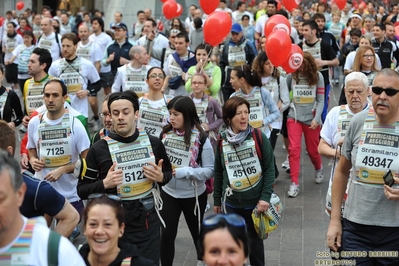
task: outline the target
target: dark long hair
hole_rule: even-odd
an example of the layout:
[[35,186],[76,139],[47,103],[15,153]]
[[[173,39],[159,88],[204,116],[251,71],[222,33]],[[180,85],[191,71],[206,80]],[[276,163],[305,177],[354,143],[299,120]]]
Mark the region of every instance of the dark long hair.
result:
[[[195,105],[191,98],[187,96],[176,96],[168,103],[167,108],[169,110],[173,109],[181,113],[182,113],[184,121],[184,132],[185,130],[184,139],[185,143],[188,145],[190,144],[191,132],[192,128],[196,127],[200,133],[200,140],[203,136],[205,134],[201,126],[201,123],[197,113]],[[161,138],[164,133],[169,132],[173,128],[170,123],[163,127],[163,131],[161,133]]]
[[248,65],[243,65],[241,66],[237,66],[232,69],[235,71],[236,71],[236,76],[239,78],[244,78],[249,85],[253,87],[261,87],[262,85],[262,83],[261,78],[257,72],[252,70]]

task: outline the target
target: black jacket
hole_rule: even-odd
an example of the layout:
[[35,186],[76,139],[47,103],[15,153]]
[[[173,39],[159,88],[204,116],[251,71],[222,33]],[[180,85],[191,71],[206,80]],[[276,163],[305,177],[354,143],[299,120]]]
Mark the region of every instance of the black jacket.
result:
[[120,57],[122,57],[128,60],[130,60],[129,52],[131,47],[134,45],[128,41],[127,37],[125,43],[121,46],[119,45],[117,41],[115,41],[110,45],[107,48],[107,54],[108,56],[115,52],[114,60],[110,62],[111,67],[111,71],[114,76],[117,72],[117,68],[121,67],[120,61]]
[[[137,249],[135,245],[132,245],[120,239],[118,242],[118,246],[120,249],[120,251],[117,257],[113,262],[108,265],[111,266],[120,266],[122,262],[125,258],[131,257],[131,265],[150,266],[154,266],[154,265],[153,261],[144,258],[140,256]],[[91,266],[91,265],[88,260],[88,255],[90,251],[90,247],[87,243],[83,245],[79,251],[80,254],[84,260],[87,266]]]

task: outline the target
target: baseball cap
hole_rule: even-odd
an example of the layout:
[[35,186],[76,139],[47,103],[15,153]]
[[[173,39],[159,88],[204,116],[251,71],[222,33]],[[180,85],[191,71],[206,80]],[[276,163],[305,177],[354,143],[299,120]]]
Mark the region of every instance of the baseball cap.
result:
[[362,16],[361,15],[357,13],[353,13],[351,16],[351,18],[357,17],[358,19],[362,20]]
[[240,24],[236,23],[232,25],[231,32],[238,33],[242,32],[242,28]]
[[122,28],[123,30],[127,31],[128,28],[127,28],[126,24],[122,23],[117,23],[116,25],[112,26],[112,29],[118,29]]

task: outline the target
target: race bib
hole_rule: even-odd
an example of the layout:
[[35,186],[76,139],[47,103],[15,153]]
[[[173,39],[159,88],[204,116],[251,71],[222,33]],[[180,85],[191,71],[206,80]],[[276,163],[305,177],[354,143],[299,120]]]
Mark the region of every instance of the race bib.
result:
[[27,107],[27,111],[29,115],[38,108],[42,106],[44,104],[43,91],[43,84],[41,83],[36,83],[32,80],[31,79],[28,86],[28,90],[26,99]]
[[163,140],[162,140],[169,159],[172,165],[173,169],[182,167],[186,167],[190,165],[190,161],[194,144],[198,130],[193,130],[191,135],[190,144],[191,145],[187,145],[184,141],[184,136],[179,136],[172,132],[168,132]]
[[229,47],[229,51],[228,58],[229,66],[232,67],[244,65],[246,61],[246,57],[244,48],[242,48],[239,46],[231,46],[233,47]]
[[259,182],[261,178],[262,172],[258,156],[257,155],[254,140],[246,140],[243,145],[239,146],[235,150],[233,146],[224,140],[223,141],[222,146],[224,159],[229,180],[230,186],[233,190],[242,191],[248,190],[255,186]]
[[307,104],[312,103],[315,101],[316,97],[316,88],[315,86],[301,85],[294,85],[293,88],[293,99],[294,103],[299,104]]
[[148,92],[148,90],[146,80],[146,75],[147,71],[145,66],[143,66],[141,71],[134,71],[128,66],[126,66],[125,87],[127,90],[131,90],[135,92],[138,96],[138,97],[142,97],[144,94]]
[[123,183],[117,187],[117,194],[123,199],[136,199],[141,198],[149,194],[153,186],[153,181],[152,181],[144,176],[143,166],[147,166],[151,162],[155,163],[155,158],[149,138],[144,131],[140,131],[139,136],[133,143],[122,143],[114,140],[108,137],[103,138],[107,141],[112,160],[117,165],[116,169],[121,169],[123,172]]

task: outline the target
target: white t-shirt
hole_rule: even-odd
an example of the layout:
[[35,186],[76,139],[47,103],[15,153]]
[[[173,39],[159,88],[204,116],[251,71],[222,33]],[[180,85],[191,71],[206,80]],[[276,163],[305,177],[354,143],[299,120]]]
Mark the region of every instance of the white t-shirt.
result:
[[261,15],[257,20],[255,26],[255,30],[260,36],[264,36],[265,35],[264,32],[265,25],[267,21],[270,18],[265,14],[263,15]]
[[78,56],[82,56],[79,54],[80,48],[81,48],[85,49],[86,47],[89,51],[89,56],[88,58],[84,57],[93,63],[93,65],[97,62],[102,60],[103,54],[103,53],[99,45],[93,41],[89,41],[86,45],[83,45],[82,42],[79,42],[77,52]]
[[[98,73],[94,66],[90,61],[83,58],[78,57],[78,58],[74,60],[80,60],[80,68],[78,69],[81,77],[83,78],[83,81],[81,89],[86,91],[88,82],[89,80],[93,84],[100,80],[99,74]],[[75,95],[77,94],[68,93],[71,103],[72,107],[86,117],[88,117],[88,101],[87,97],[80,99]],[[65,59],[63,58],[52,63],[52,64],[48,72],[49,75],[53,77],[60,77],[63,72],[60,68],[60,64],[61,60],[65,61]]]
[[[163,49],[169,47],[169,40],[164,36],[160,34],[158,34],[154,40],[152,46],[151,51],[151,55],[149,63],[150,67],[151,66],[161,67],[161,61],[158,59],[161,59]],[[137,44],[145,47],[147,39],[146,36],[143,36],[138,39]],[[157,58],[152,57],[155,55]]]
[[241,25],[242,20],[242,16],[244,15],[248,15],[250,19],[249,20],[249,24],[252,25],[253,25],[253,14],[247,11],[241,12],[240,12],[237,10],[232,13],[233,24],[234,23],[240,23]]
[[144,78],[145,88],[146,92],[148,92],[148,84],[145,82],[147,73],[151,67],[152,66],[147,65],[143,65],[141,68],[137,69],[132,67],[131,64],[127,64],[122,66],[117,69],[117,74],[116,74],[114,82],[112,86],[112,93],[116,92],[120,92],[120,88],[122,87],[122,91],[126,91],[126,67],[127,67],[134,72],[139,72],[143,70],[141,69],[145,67],[145,74],[143,78]]
[[230,13],[234,12],[229,8],[227,7],[223,9],[219,7],[214,10],[216,11],[221,11]]
[[[2,42],[2,46],[6,48],[6,52],[4,55],[4,61],[11,59],[12,55],[12,52],[18,45],[23,44],[23,38],[21,37],[22,36],[18,34],[12,39],[11,39],[8,41],[9,38],[7,36],[3,37]],[[18,64],[18,60],[17,58],[14,62],[14,64]]]
[[[344,67],[344,70],[351,70],[353,66],[353,64],[356,54],[357,51],[352,51],[347,55]],[[376,67],[377,69],[381,69],[381,62],[379,57],[377,53],[375,53]]]
[[[69,113],[70,119],[70,125],[72,125],[71,136],[71,146],[70,144],[72,160],[73,163],[77,161],[80,154],[91,146],[86,130],[80,121]],[[57,182],[49,182],[54,189],[66,198],[67,198],[69,202],[74,202],[80,200],[76,189],[78,181],[77,177],[72,173],[64,174]],[[28,130],[28,138],[27,149],[35,148],[39,154],[38,144],[39,136],[40,116],[35,116],[29,121]],[[47,112],[42,115],[42,123],[46,123],[48,125],[57,125],[62,121],[63,117],[56,120],[48,120]],[[35,177],[41,180],[50,172],[55,168],[44,168],[39,172],[35,172]]]
[[52,42],[51,47],[51,51],[49,48],[48,50],[50,51],[52,58],[53,62],[59,59],[60,57],[60,53],[62,53],[62,48],[61,39],[62,37],[59,33],[58,36],[58,44],[55,37],[55,33],[54,32],[47,36],[44,34],[42,34],[39,40],[36,44],[36,47],[45,48],[47,49],[47,45],[42,41],[50,41]]
[[[31,244],[28,257],[22,257],[23,261],[17,265],[48,265],[48,259],[47,255],[48,247],[48,238],[51,230],[47,227],[46,222],[42,216],[36,223],[34,227],[32,235]],[[68,239],[62,236],[59,243],[58,254],[58,260],[59,266],[68,266],[72,265],[81,266],[85,266],[85,263],[83,259],[80,255],[78,251]],[[24,223],[20,233],[18,235],[11,243],[4,247],[0,249],[0,255],[7,251],[20,237],[25,227],[27,221],[26,217],[22,216]]]
[[[106,54],[106,49],[108,45],[112,42],[113,42],[112,38],[107,34],[103,32],[102,32],[98,35],[97,35],[94,33],[89,36],[89,40],[94,42],[99,45],[102,54],[103,56],[105,52]],[[105,66],[101,64],[101,68],[100,73],[107,73],[111,71],[111,66],[109,65]]]
[[[15,64],[19,64],[22,51],[24,53],[21,59],[24,60],[28,60],[26,61],[25,62],[26,67],[27,66],[29,62],[30,56],[29,57],[25,56],[25,52],[28,52],[30,49],[30,55],[35,47],[34,46],[34,45],[29,46],[31,47],[27,47],[23,44],[21,44],[17,46],[12,53],[13,56],[17,56],[16,57],[14,61]],[[21,79],[29,79],[31,76],[28,74],[19,74],[18,72],[18,78]],[[23,64],[24,61],[22,61]]]
[[[176,71],[171,71],[170,68],[170,66],[175,59],[174,60],[173,54],[170,54],[167,59],[166,64],[164,64],[164,69],[163,69],[166,75],[166,76],[173,77],[180,76],[182,75],[180,71],[174,70]],[[173,96],[174,97],[181,95],[185,96],[188,95],[187,90],[186,92],[185,87],[184,85],[180,85],[180,86],[178,89],[174,90],[169,89],[169,95]],[[182,60],[186,60],[189,58],[186,56],[182,57],[179,58]],[[191,59],[192,55],[190,52],[190,57]]]

